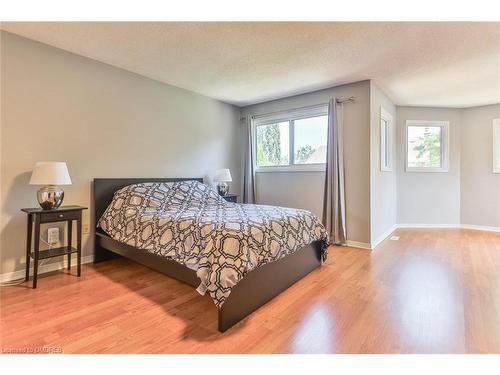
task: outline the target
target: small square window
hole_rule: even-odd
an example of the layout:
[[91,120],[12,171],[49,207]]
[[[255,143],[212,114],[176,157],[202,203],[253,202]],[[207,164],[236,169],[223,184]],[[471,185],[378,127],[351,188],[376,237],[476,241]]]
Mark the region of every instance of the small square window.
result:
[[416,172],[448,172],[448,133],[449,123],[441,121],[420,121],[408,120],[406,123],[406,170]]

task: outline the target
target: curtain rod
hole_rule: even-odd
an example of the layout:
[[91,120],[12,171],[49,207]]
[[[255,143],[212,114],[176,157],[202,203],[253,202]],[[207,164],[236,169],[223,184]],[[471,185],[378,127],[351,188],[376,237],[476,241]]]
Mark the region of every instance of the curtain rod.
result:
[[351,97],[343,98],[343,97],[336,99],[336,102],[340,104],[344,103],[345,102],[351,102],[355,101],[355,97],[353,96],[349,96]]
[[[289,110],[285,110],[268,113],[257,115],[252,115],[253,119],[261,117],[264,117],[289,111],[293,111],[311,108],[319,107],[328,106],[329,102],[326,103],[322,103],[314,105],[295,108]],[[342,104],[346,102],[354,102],[356,98],[355,96],[352,96],[348,97],[340,97],[336,99],[336,103],[338,104]],[[241,121],[245,120],[245,117],[241,117],[240,120]]]

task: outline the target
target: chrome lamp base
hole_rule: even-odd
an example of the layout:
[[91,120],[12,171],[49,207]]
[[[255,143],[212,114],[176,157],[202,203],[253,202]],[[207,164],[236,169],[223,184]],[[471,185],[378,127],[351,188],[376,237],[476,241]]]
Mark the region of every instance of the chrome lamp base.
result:
[[228,184],[224,182],[219,182],[217,186],[217,190],[219,194],[219,195],[224,196],[228,193],[229,189]]
[[47,210],[57,209],[62,204],[64,197],[64,192],[61,188],[51,185],[40,188],[37,192],[37,196],[38,202],[42,208],[42,209]]

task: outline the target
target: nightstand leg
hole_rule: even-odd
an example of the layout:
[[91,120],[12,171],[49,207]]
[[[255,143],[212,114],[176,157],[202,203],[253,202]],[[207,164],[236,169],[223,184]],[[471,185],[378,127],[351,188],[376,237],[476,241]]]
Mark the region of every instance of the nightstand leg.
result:
[[39,254],[40,232],[40,216],[39,214],[35,214],[35,221],[34,242],[34,263],[33,284],[33,288],[37,288],[38,263],[39,259]]
[[[72,244],[72,220],[69,220],[68,223],[68,251],[71,251]],[[71,268],[71,256],[72,256],[71,252],[68,255],[68,262],[67,269],[70,270]]]
[[30,261],[30,256],[32,237],[32,219],[33,219],[31,214],[27,214],[27,235],[26,256],[26,272],[25,281],[29,281]]
[[81,240],[82,234],[82,214],[80,210],[80,212],[77,221],[77,276],[80,277],[81,273],[81,246],[82,238]]

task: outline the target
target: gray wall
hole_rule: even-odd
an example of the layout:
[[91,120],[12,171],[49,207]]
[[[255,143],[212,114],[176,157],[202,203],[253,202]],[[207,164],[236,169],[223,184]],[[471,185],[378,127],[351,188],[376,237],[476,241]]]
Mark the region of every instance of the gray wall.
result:
[[[397,107],[397,179],[398,201],[398,224],[460,224],[460,130],[460,109],[409,107]],[[406,120],[430,120],[449,121],[449,137],[450,141],[449,150],[449,172],[439,173],[405,172],[405,126]]]
[[[2,205],[3,200],[2,191],[3,193],[2,184],[2,177],[3,173],[2,166],[2,160],[3,150],[2,143],[3,145],[2,136],[2,132],[3,134],[2,127],[3,129],[2,122],[2,109],[3,105],[2,96],[2,89],[1,91],[2,83],[2,76],[1,72],[2,58],[2,53],[3,49],[2,46],[3,38],[3,34],[0,30],[0,205]],[[0,263],[2,259],[2,243],[1,232],[3,228],[3,214],[0,208]],[[0,269],[0,275],[1,273],[1,267]]]
[[461,184],[461,223],[475,225],[500,227],[500,174],[492,173],[493,166],[492,157],[492,120],[500,117],[500,104],[485,106],[465,109],[461,111]]
[[[95,177],[118,177],[203,176],[218,168],[229,167],[233,175],[233,191],[240,192],[240,169],[241,165],[239,116],[241,111],[233,106],[135,74],[8,33],[1,32],[1,136],[1,243],[2,249],[1,274],[24,268],[26,218],[19,210],[23,207],[36,207],[36,186],[28,186],[31,170],[36,161],[52,160],[67,161],[73,184],[65,189],[66,195],[65,204],[79,204],[91,207],[90,196],[91,180]],[[91,254],[90,236],[84,236],[84,256]],[[89,210],[83,219],[89,223]]]
[[[370,95],[370,81],[364,81],[355,83],[249,106],[242,109],[242,115],[250,114],[257,115],[281,111],[328,102],[330,98],[344,96],[356,96],[356,102],[344,104],[344,138],[347,229],[349,240],[365,243],[370,243]],[[302,208],[310,210],[321,217],[323,196],[324,172],[305,172],[301,173],[293,172],[261,172],[256,175],[257,191],[257,199],[259,203]]]
[[[0,231],[1,273],[21,270],[24,265],[25,217],[18,211],[22,207],[37,206],[35,194],[37,188],[27,184],[35,161],[60,160],[68,162],[74,185],[66,188],[66,204],[79,204],[91,207],[90,196],[91,181],[93,177],[206,176],[216,168],[231,167],[234,181],[231,191],[241,193],[241,167],[242,163],[240,114],[263,114],[327,102],[332,97],[355,95],[357,101],[344,105],[346,191],[348,239],[355,242],[372,243],[396,223],[429,224],[467,224],[500,227],[500,175],[492,173],[491,119],[500,117],[500,105],[463,109],[397,107],[369,80],[250,106],[240,109],[221,102],[5,32],[1,32],[0,193],[1,198]],[[405,122],[409,119],[450,121],[450,173],[408,173],[404,171]],[[324,179],[324,172],[257,173],[257,193],[259,203],[308,209],[321,217]],[[380,140],[379,133],[380,105],[394,115],[396,147],[393,172],[380,172]],[[91,235],[84,237],[84,255],[91,255]],[[89,223],[89,210],[83,220]]]
[[322,211],[325,177],[324,172],[277,172],[273,173],[265,172],[258,172],[256,176],[258,202],[264,204],[276,205],[286,207],[291,207],[309,210],[321,218],[322,216]]
[[[397,223],[397,181],[396,177],[397,173],[396,146],[395,148],[396,136],[396,107],[392,101],[371,81],[370,90],[370,165],[371,223],[371,242],[372,246],[381,240],[384,235]],[[381,171],[380,164],[381,163],[380,156],[381,140],[380,136],[381,108],[382,107],[393,116],[393,136],[391,148],[393,152],[392,171]]]

